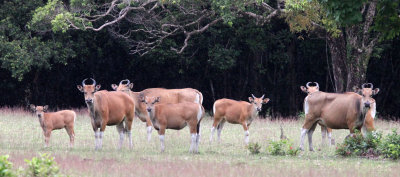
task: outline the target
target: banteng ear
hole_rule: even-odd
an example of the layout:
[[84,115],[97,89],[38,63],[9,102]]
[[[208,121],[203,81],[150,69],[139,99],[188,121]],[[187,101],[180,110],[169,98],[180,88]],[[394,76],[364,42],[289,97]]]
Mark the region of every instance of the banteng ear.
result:
[[142,93],[140,93],[139,96],[139,101],[141,102],[145,102],[144,94]]
[[379,94],[377,93],[381,90],[379,88],[375,88],[373,91],[373,95]]
[[84,92],[83,87],[84,86],[78,85],[77,86],[78,90],[82,92]]
[[36,106],[32,104],[30,104],[30,108],[32,111],[36,111]]
[[100,90],[101,86],[100,84],[95,86],[95,91],[96,91]]
[[128,86],[129,89],[132,89],[134,84],[132,83],[131,82]]
[[354,86],[353,88],[353,92],[357,93],[361,95],[362,93],[361,94],[361,90],[358,86]]
[[265,104],[269,102],[271,100],[269,98],[265,98],[264,100],[263,98],[263,104]]
[[159,96],[155,99],[155,103],[160,101],[160,96]]
[[48,105],[46,105],[43,107],[43,111],[46,112],[48,109]]
[[252,103],[254,102],[254,98],[252,97],[248,97],[248,98],[251,104]]
[[307,93],[307,88],[304,86],[300,86],[300,88],[303,92]]
[[116,84],[113,84],[111,85],[112,89],[116,91],[118,87]]

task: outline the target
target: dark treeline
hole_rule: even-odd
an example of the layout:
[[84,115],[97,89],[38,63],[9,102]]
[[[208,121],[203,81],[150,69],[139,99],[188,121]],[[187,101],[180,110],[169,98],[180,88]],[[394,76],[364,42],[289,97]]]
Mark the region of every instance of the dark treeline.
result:
[[[93,77],[98,83],[102,85],[102,89],[111,90],[111,84],[118,84],[121,79],[130,79],[134,84],[134,91],[139,91],[150,87],[181,88],[190,87],[195,88],[202,92],[204,97],[204,107],[210,111],[214,100],[222,98],[230,98],[238,100],[247,100],[251,93],[258,97],[264,94],[272,100],[264,107],[263,115],[280,116],[294,116],[301,112],[305,95],[299,87],[309,81],[314,81],[318,82],[322,91],[333,92],[332,65],[328,47],[325,39],[317,37],[311,34],[292,33],[283,19],[274,19],[269,23],[258,25],[252,20],[246,17],[236,18],[232,26],[222,23],[212,26],[204,33],[193,36],[190,45],[181,55],[169,50],[182,36],[177,35],[174,40],[165,40],[162,45],[143,56],[131,54],[124,41],[116,39],[107,29],[97,32],[72,30],[65,33],[56,34],[60,43],[67,44],[73,54],[67,56],[65,62],[59,62],[56,55],[48,58],[49,67],[34,65],[24,74],[22,80],[12,77],[12,73],[5,65],[4,59],[0,71],[0,78],[1,106],[26,106],[30,104],[46,104],[53,108],[85,107],[83,96],[76,87],[84,78]],[[399,58],[400,44],[400,38],[379,42],[368,65],[367,76],[367,81],[380,88],[380,93],[376,96],[378,113],[386,118],[399,117],[400,94],[399,90],[400,62]],[[51,40],[55,35],[51,33],[40,34]],[[24,24],[28,22],[27,18],[19,24]],[[0,55],[4,55],[4,47]]]

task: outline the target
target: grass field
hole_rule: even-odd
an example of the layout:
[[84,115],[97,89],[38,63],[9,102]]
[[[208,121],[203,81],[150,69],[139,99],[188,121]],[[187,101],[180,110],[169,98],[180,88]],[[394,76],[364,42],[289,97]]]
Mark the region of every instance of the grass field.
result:
[[[206,117],[202,124],[202,138],[199,148],[201,153],[193,155],[188,153],[190,138],[188,127],[180,131],[167,130],[165,139],[166,149],[165,153],[160,153],[160,145],[157,132],[153,131],[151,142],[147,142],[145,124],[136,119],[133,125],[133,135],[134,149],[129,151],[127,141],[125,141],[123,150],[117,150],[118,136],[115,127],[106,127],[103,143],[103,149],[99,151],[94,151],[94,134],[91,128],[89,117],[85,110],[79,111],[75,125],[76,138],[73,150],[68,148],[69,139],[65,130],[59,130],[53,131],[50,141],[50,147],[44,149],[44,138],[37,118],[33,114],[20,110],[0,109],[0,155],[10,154],[9,160],[14,164],[14,168],[25,167],[24,159],[30,159],[40,153],[49,153],[53,156],[60,167],[62,173],[71,176],[211,176],[340,176],[399,176],[400,162],[385,159],[345,158],[334,155],[335,147],[326,147],[319,150],[321,142],[321,134],[318,126],[313,138],[315,152],[303,151],[297,157],[285,156],[272,156],[265,151],[269,140],[278,140],[280,135],[280,124],[284,129],[286,135],[298,147],[302,121],[283,121],[255,120],[250,128],[250,142],[257,142],[262,145],[261,153],[257,155],[250,155],[243,142],[244,132],[240,125],[226,124],[222,132],[222,141],[219,145],[215,140],[211,145],[209,141],[210,131],[212,122],[210,117]],[[396,122],[381,121],[377,119],[376,124],[377,129],[386,135],[394,128],[399,130],[400,124]],[[341,143],[347,134],[349,130],[334,130],[333,135],[337,143]],[[308,141],[305,146],[308,150]]]

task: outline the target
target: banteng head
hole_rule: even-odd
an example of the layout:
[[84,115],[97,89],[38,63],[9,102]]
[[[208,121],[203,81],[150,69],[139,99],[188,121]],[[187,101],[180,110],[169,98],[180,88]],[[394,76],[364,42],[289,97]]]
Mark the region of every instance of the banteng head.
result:
[[31,110],[35,112],[38,117],[41,118],[42,118],[45,111],[46,113],[48,109],[48,105],[42,106],[36,106],[32,104],[31,103],[30,108]]
[[315,92],[319,91],[319,84],[316,82],[307,82],[306,87],[302,86],[300,88],[302,91],[308,94],[311,94]]
[[86,85],[85,83],[87,79],[87,78],[82,81],[82,85],[77,85],[78,90],[79,90],[84,93],[85,102],[88,104],[92,104],[94,100],[94,93],[100,89],[101,87],[101,85],[96,85],[96,81],[94,79],[90,78],[92,80],[92,84],[90,85]]
[[263,97],[257,98],[252,94],[252,95],[253,96],[248,98],[250,103],[253,104],[256,109],[257,112],[260,112],[262,108],[262,104],[264,104],[268,103],[270,99],[269,98],[265,98],[264,100],[264,95],[261,96]]
[[141,103],[142,102],[146,105],[146,109],[149,113],[150,112],[155,109],[154,108],[154,107],[156,103],[160,101],[160,97],[159,96],[157,97],[149,97],[141,95],[140,96]]
[[129,92],[133,87],[134,84],[132,83],[127,79],[120,81],[119,85],[113,84],[110,86],[116,91],[122,91],[128,93],[129,93]]
[[375,100],[371,97],[375,95],[379,92],[379,88],[377,88],[373,89],[373,84],[371,83],[365,83],[360,87],[362,87],[361,89],[356,86],[353,88],[355,92],[363,96],[363,102],[365,107],[368,108],[369,108],[371,104],[375,103]]

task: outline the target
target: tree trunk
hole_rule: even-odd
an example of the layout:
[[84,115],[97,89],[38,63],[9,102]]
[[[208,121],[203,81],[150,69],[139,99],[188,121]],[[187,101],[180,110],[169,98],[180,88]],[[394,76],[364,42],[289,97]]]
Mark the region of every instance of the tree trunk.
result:
[[334,82],[335,86],[334,90],[338,93],[344,92],[346,80],[347,73],[346,64],[346,43],[343,34],[342,34],[338,37],[333,37],[329,35],[327,36],[328,40],[327,40],[330,51],[331,58],[332,62],[332,66]]

